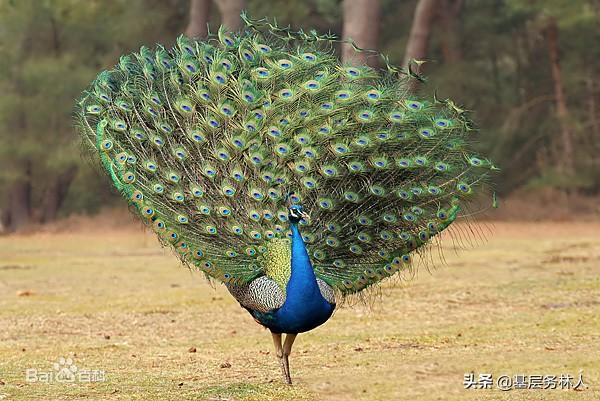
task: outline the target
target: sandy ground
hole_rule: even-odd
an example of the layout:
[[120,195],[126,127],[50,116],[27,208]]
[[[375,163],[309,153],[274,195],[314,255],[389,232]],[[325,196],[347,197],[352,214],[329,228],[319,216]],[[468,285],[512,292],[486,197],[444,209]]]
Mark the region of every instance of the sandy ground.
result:
[[[49,232],[0,238],[0,400],[448,400],[600,400],[600,223],[487,223],[470,236],[476,241],[462,240],[467,249],[456,252],[453,245],[462,241],[459,233],[453,242],[447,235],[441,244],[446,263],[439,263],[434,252],[434,268],[420,268],[415,276],[394,285],[386,284],[370,303],[339,309],[327,324],[298,338],[291,361],[294,386],[282,384],[269,333],[254,323],[221,286],[211,287],[200,274],[178,266],[176,259],[159,246],[152,236],[123,223],[123,228],[101,223],[93,230],[70,232]],[[576,390],[497,389],[496,380],[500,375],[572,375],[577,380],[581,371],[585,385]],[[464,374],[493,374],[492,389],[464,389]],[[72,360],[58,368],[78,366],[72,383],[49,375],[61,357]]]

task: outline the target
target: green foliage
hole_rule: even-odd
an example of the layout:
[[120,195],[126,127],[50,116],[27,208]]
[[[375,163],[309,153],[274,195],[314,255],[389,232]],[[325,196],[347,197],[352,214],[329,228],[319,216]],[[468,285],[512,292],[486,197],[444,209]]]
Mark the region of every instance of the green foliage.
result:
[[594,176],[587,172],[579,173],[575,175],[566,175],[558,169],[546,169],[538,176],[532,179],[527,183],[526,187],[532,189],[549,188],[555,188],[561,190],[571,191],[581,189],[587,190],[593,188],[594,184]]
[[[570,177],[560,171],[561,150],[556,139],[560,134],[544,26],[549,17],[555,18],[559,29],[560,61],[569,114],[566,121],[574,137],[575,176],[588,178],[570,181],[576,188],[593,194],[600,191],[600,172],[596,156],[600,150],[600,100],[598,83],[600,74],[599,2],[590,0],[553,0],[532,2],[525,0],[466,1],[449,29],[442,21],[445,10],[441,8],[434,21],[426,63],[423,70],[430,82],[420,88],[422,94],[430,98],[436,88],[440,98],[459,98],[465,109],[474,110],[474,119],[481,128],[478,149],[493,158],[502,169],[497,188],[503,194],[527,184],[563,187]],[[75,164],[79,171],[63,205],[62,213],[86,209],[85,205],[100,205],[113,200],[93,176],[93,171],[80,159],[71,121],[72,100],[98,71],[113,65],[121,54],[155,43],[171,44],[185,28],[189,3],[185,0],[92,0],[84,2],[72,0],[0,0],[0,192],[7,195],[13,182],[23,178],[26,164],[31,166],[34,210],[43,207],[47,188],[59,174]],[[341,0],[278,1],[268,0],[248,0],[249,15],[274,17],[282,25],[342,34]],[[396,65],[400,64],[410,29],[416,1],[380,0],[381,8],[379,49]],[[448,48],[454,49],[459,58],[447,60]],[[220,18],[213,6],[212,29]],[[550,171],[562,179],[545,179]],[[1,196],[0,208],[6,207],[6,198]],[[89,197],[97,202],[81,202]]]
[[[90,175],[88,166],[82,163],[77,140],[73,134],[72,123],[73,100],[102,66],[111,63],[118,54],[144,41],[168,40],[166,22],[174,13],[169,11],[168,5],[174,2],[118,1],[105,2],[89,1],[84,4],[71,0],[25,0],[16,2],[0,1],[0,32],[2,39],[0,50],[0,153],[0,187],[7,189],[13,181],[23,179],[23,170],[19,167],[28,164],[32,168],[33,208],[43,207],[46,189],[62,171],[76,164],[81,171],[79,179]],[[70,196],[80,196],[90,192],[106,200],[103,190],[89,184],[79,193],[72,192]],[[123,21],[138,19],[138,23],[123,23]],[[6,200],[3,196],[0,200],[0,209]],[[77,202],[69,201],[72,206]]]

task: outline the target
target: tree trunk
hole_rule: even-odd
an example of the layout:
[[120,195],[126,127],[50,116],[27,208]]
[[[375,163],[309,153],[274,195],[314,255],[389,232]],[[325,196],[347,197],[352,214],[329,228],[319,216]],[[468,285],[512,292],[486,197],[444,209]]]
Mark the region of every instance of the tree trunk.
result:
[[525,89],[522,84],[523,68],[524,61],[522,55],[522,37],[518,34],[513,34],[513,45],[514,57],[516,65],[515,82],[515,96],[517,100],[517,104],[521,104],[524,103],[525,93]]
[[70,166],[64,171],[54,177],[48,188],[46,189],[41,212],[41,222],[44,223],[52,221],[56,219],[59,210],[63,203],[71,183],[75,177],[78,170],[76,166]]
[[403,66],[407,67],[410,61],[413,59],[419,60],[425,58],[427,51],[432,22],[435,15],[436,8],[439,4],[438,0],[419,0],[416,6],[408,41],[405,51]]
[[494,85],[494,98],[497,106],[501,106],[501,92],[502,88],[500,80],[500,75],[497,54],[492,48],[490,51],[490,58],[492,69],[492,73]]
[[236,31],[242,29],[242,21],[240,17],[241,12],[246,8],[246,0],[215,0],[219,9],[221,16],[221,24],[231,31]]
[[[586,81],[587,101],[588,111],[591,127],[591,135],[587,136],[596,140],[600,139],[600,126],[599,121],[596,117],[596,96],[595,83],[591,69],[587,71]],[[594,146],[597,144],[593,143],[591,144]]]
[[440,36],[442,55],[445,63],[454,63],[460,61],[462,58],[462,51],[460,43],[457,23],[460,17],[464,1],[462,0],[442,0],[437,15],[444,33]]
[[[412,60],[422,60],[426,57],[432,22],[436,13],[436,8],[439,4],[439,0],[419,0],[416,6],[413,18],[411,29],[405,51],[403,63],[403,68],[409,68]],[[409,93],[415,91],[417,86],[417,79],[412,79],[408,84]],[[420,72],[417,65],[417,73]]]
[[208,23],[210,18],[211,0],[190,0],[189,22],[185,30],[185,35],[189,37],[198,38],[203,38],[207,36],[208,32]]
[[31,215],[31,164],[28,160],[23,166],[22,175],[17,179],[8,187],[8,191],[6,195],[6,208],[2,214],[2,223],[5,231],[13,232],[25,226],[29,223]]
[[554,84],[554,92],[556,104],[556,111],[560,126],[561,134],[560,143],[562,150],[559,161],[564,173],[568,174],[572,174],[574,170],[573,155],[573,141],[571,128],[568,119],[569,115],[565,96],[561,70],[559,60],[558,27],[555,19],[551,16],[546,27],[546,40],[547,44],[552,76]]
[[[358,48],[373,50],[377,49],[379,29],[380,9],[379,0],[343,0],[343,40],[352,39]],[[369,53],[365,52],[356,52],[351,44],[344,43],[342,46],[342,58],[343,62],[355,65],[369,65],[375,67],[378,63],[378,58],[373,56],[369,57]]]

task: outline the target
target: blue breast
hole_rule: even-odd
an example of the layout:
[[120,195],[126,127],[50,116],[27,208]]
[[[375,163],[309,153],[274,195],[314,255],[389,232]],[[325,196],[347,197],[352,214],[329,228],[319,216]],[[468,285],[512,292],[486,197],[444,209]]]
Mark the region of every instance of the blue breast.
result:
[[254,318],[264,325],[276,333],[299,333],[311,330],[326,322],[332,314],[335,308],[335,304],[331,304],[324,299],[317,288],[317,293],[307,292],[305,301],[288,296],[283,306],[275,311],[264,313],[256,311],[250,311]]

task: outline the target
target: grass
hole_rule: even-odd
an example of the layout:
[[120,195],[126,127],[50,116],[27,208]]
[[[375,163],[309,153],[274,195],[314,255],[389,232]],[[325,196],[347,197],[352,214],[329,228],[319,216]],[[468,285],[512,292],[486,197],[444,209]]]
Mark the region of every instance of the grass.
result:
[[[500,223],[493,225],[488,241],[456,254],[451,248],[452,241],[444,241],[445,264],[431,272],[421,268],[415,277],[394,286],[385,285],[371,306],[361,304],[338,310],[327,324],[298,338],[291,359],[294,386],[282,384],[269,333],[254,323],[219,284],[214,289],[198,274],[179,267],[174,257],[160,247],[152,236],[131,228],[23,235],[0,238],[0,399],[7,400],[289,400],[600,400],[600,223]],[[570,374],[577,377],[581,369],[587,387],[582,390],[465,390],[462,379],[466,372],[501,374]],[[34,383],[26,381],[27,368],[49,373],[59,357],[71,358],[80,369],[103,369],[107,381],[88,383]]]

